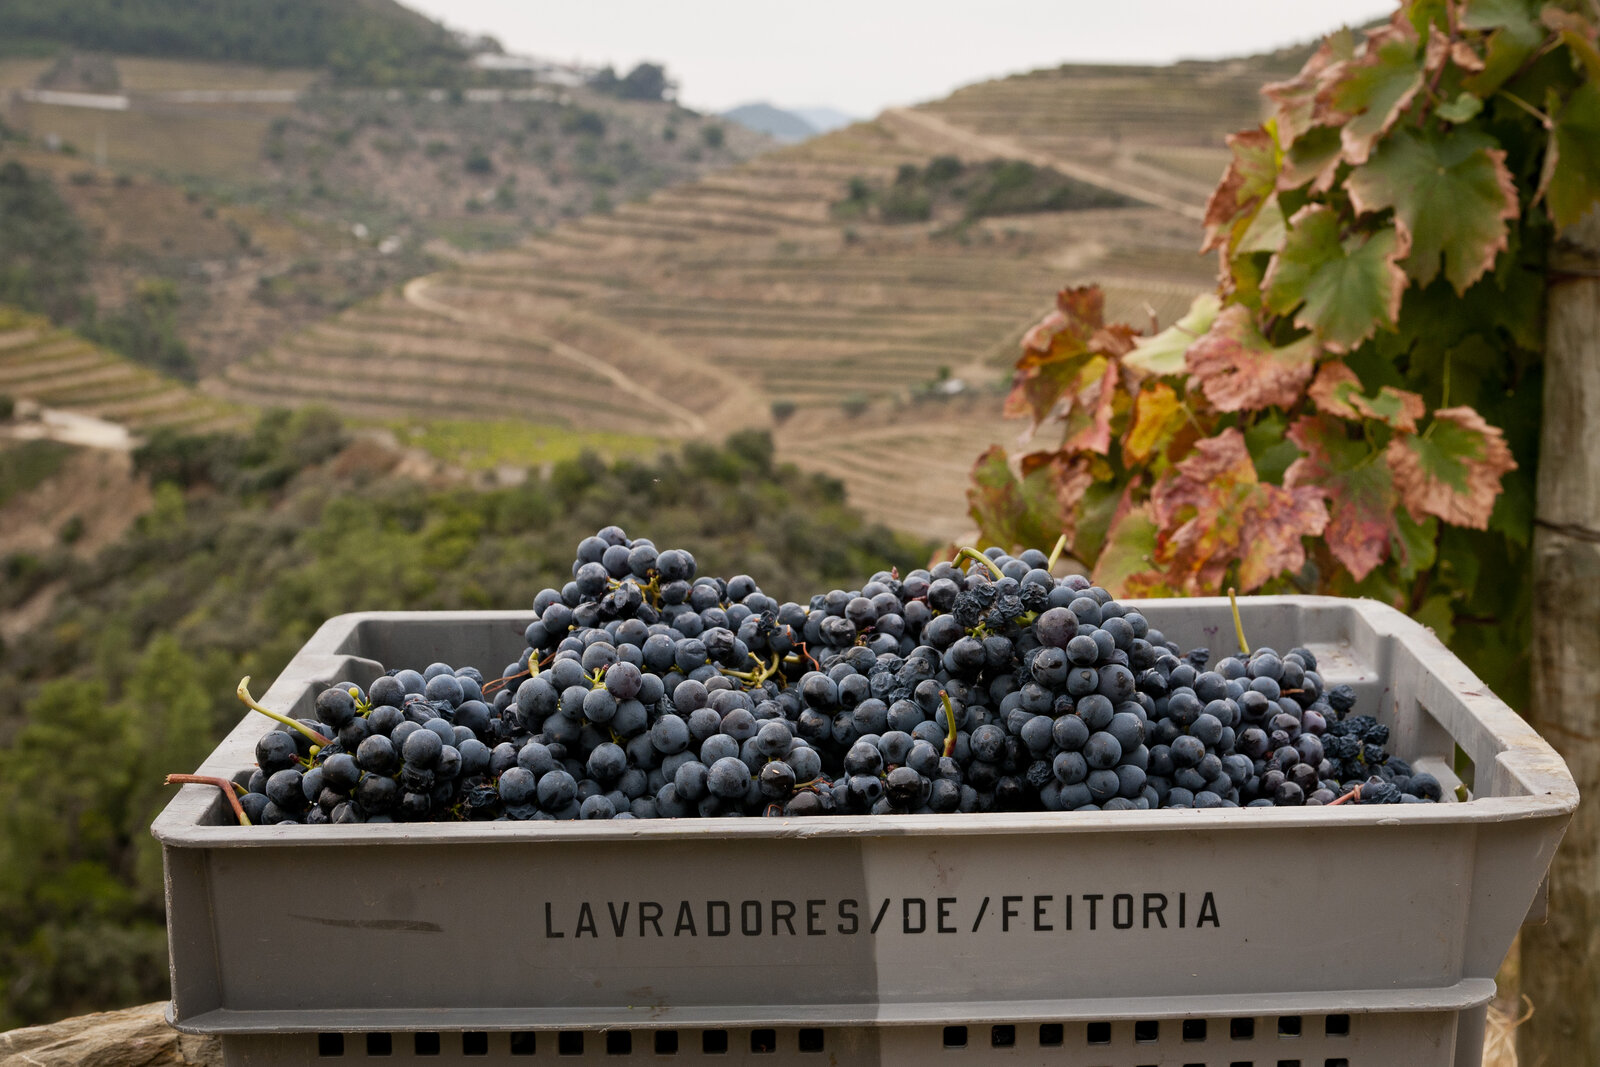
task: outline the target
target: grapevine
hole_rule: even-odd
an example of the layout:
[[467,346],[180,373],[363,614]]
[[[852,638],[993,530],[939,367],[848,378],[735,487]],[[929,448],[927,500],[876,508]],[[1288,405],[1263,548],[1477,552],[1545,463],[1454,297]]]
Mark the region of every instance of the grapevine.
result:
[[1259,127],[1229,137],[1232,160],[1206,206],[1202,250],[1218,254],[1219,284],[1174,325],[1152,336],[1104,319],[1102,293],[1093,286],[1062,290],[1053,312],[1026,334],[1005,413],[1060,430],[1059,444],[1013,457],[997,446],[977,459],[968,496],[984,540],[1007,548],[1054,543],[1060,535],[1099,585],[1126,596],[1268,591],[1366,595],[1391,603],[1433,627],[1515,703],[1525,690],[1533,484],[1540,413],[1545,258],[1552,237],[1600,202],[1600,55],[1595,14],[1577,2],[1537,4],[1520,0],[1406,0],[1387,23],[1359,41],[1349,30],[1327,37],[1295,78],[1263,88],[1271,113]]

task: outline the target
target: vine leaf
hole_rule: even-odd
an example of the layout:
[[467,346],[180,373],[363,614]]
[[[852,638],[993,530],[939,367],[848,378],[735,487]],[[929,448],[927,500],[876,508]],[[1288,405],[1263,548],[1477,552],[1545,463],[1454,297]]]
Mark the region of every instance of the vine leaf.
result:
[[1544,35],[1532,16],[1530,5],[1520,0],[1464,0],[1457,20],[1462,29],[1491,31],[1484,60],[1484,69],[1464,82],[1464,89],[1486,99],[1511,78],[1540,45]]
[[1011,390],[1005,401],[1003,410],[1005,417],[1030,417],[1032,422],[1028,435],[1032,434],[1050,413],[1064,394],[1075,396],[1087,381],[1095,380],[1101,372],[1100,367],[1089,367],[1099,359],[1091,349],[1091,342],[1102,329],[1104,300],[1102,290],[1094,286],[1064,288],[1057,295],[1057,307],[1025,334],[1023,356],[1018,360]]
[[1425,286],[1438,274],[1442,255],[1445,275],[1460,295],[1491,267],[1498,253],[1508,247],[1508,221],[1518,217],[1517,189],[1505,162],[1505,152],[1489,137],[1477,131],[1458,127],[1447,133],[1419,133],[1399,129],[1378,148],[1369,163],[1352,171],[1347,184],[1353,206],[1360,215],[1390,208],[1411,239],[1411,251],[1404,261],[1408,275]]
[[[1280,146],[1286,150],[1297,144],[1302,136],[1319,124],[1317,101],[1326,73],[1331,68],[1351,60],[1355,54],[1354,33],[1346,26],[1325,38],[1296,76],[1285,81],[1266,84],[1260,92],[1275,104],[1273,119]],[[1337,138],[1336,132],[1331,127],[1327,130]]]
[[1157,559],[1167,571],[1167,583],[1189,594],[1217,592],[1231,563],[1238,563],[1238,584],[1244,591],[1253,590],[1283,571],[1298,571],[1306,564],[1302,537],[1321,534],[1329,519],[1319,491],[1308,487],[1283,488],[1259,481],[1241,432],[1231,427],[1215,437],[1197,442],[1194,452],[1154,485],[1151,495],[1152,515],[1160,530]]
[[1562,42],[1584,66],[1590,82],[1600,81],[1600,49],[1595,42],[1600,34],[1595,24],[1576,12],[1563,10],[1552,5],[1547,5],[1541,11],[1540,20],[1546,27],[1557,32]]
[[1391,543],[1402,535],[1395,525],[1396,495],[1390,468],[1365,440],[1350,440],[1345,424],[1324,414],[1297,418],[1287,431],[1288,438],[1307,454],[1290,465],[1284,475],[1285,488],[1309,487],[1323,494],[1330,512],[1323,538],[1333,556],[1360,582],[1389,556]]
[[1255,410],[1272,406],[1289,407],[1298,401],[1311,377],[1319,345],[1311,334],[1283,347],[1275,347],[1257,330],[1250,309],[1236,303],[1221,311],[1208,332],[1191,346],[1185,355],[1187,368],[1212,406],[1221,411]]
[[1368,418],[1381,421],[1396,430],[1409,433],[1416,431],[1418,421],[1425,413],[1425,403],[1420,394],[1386,385],[1381,388],[1375,398],[1364,396],[1359,378],[1341,361],[1329,361],[1319,367],[1308,393],[1318,411],[1354,421]]
[[1276,190],[1264,200],[1249,224],[1240,234],[1233,250],[1234,254],[1275,251],[1282,245],[1286,231],[1286,220]]
[[1394,330],[1407,278],[1396,261],[1408,252],[1405,232],[1388,226],[1368,236],[1355,235],[1341,239],[1342,222],[1334,209],[1323,205],[1308,205],[1295,214],[1280,251],[1273,257],[1263,282],[1263,302],[1268,309],[1284,316],[1299,308],[1295,324],[1313,331],[1327,348],[1345,352],[1372,336],[1379,327]]
[[1019,479],[1012,472],[1004,448],[992,446],[975,461],[967,494],[970,515],[988,540],[1008,548],[1052,544],[1064,532],[1070,534],[1075,521],[1075,505],[1093,480],[1084,461],[1073,461],[1057,453],[1030,453],[1021,460],[1026,473]]
[[1428,41],[1425,53],[1424,68],[1427,74],[1434,75],[1441,71],[1447,63],[1452,63],[1468,73],[1478,73],[1484,69],[1484,60],[1467,42],[1458,38],[1454,39],[1436,24],[1430,24]]
[[1416,61],[1420,40],[1415,29],[1398,13],[1395,21],[1368,35],[1361,56],[1345,63],[1342,74],[1325,89],[1320,99],[1330,111],[1347,118],[1341,129],[1341,141],[1345,160],[1354,165],[1366,163],[1375,143],[1389,132],[1424,84],[1425,72]]
[[1595,202],[1600,199],[1600,87],[1591,81],[1578,86],[1555,117],[1543,166],[1538,195],[1544,196],[1549,214],[1558,227],[1566,227],[1584,217]]
[[1123,510],[1113,521],[1093,570],[1093,578],[1096,584],[1122,597],[1152,596],[1171,593],[1155,565],[1159,529],[1151,512],[1151,504],[1147,503]]
[[1468,122],[1482,111],[1483,105],[1482,99],[1470,93],[1463,91],[1453,100],[1439,106],[1436,110],[1437,116],[1445,121],[1455,124]]
[[1123,457],[1136,463],[1145,463],[1153,455],[1165,449],[1187,422],[1179,397],[1171,386],[1162,381],[1141,387],[1134,400],[1132,418],[1122,445]]
[[1079,390],[1072,394],[1061,417],[1065,425],[1062,449],[1072,451],[1090,451],[1104,455],[1109,450],[1111,439],[1111,422],[1116,397],[1119,368],[1117,362],[1097,355],[1086,367],[1078,379]]
[[1398,434],[1388,445],[1386,455],[1401,500],[1413,520],[1420,522],[1426,514],[1456,525],[1486,530],[1500,489],[1500,477],[1517,467],[1501,431],[1490,425],[1471,407],[1438,409],[1426,434]]
[[1326,193],[1331,189],[1342,160],[1342,148],[1338,129],[1334,127],[1316,127],[1297,139],[1292,147],[1288,149],[1278,181],[1279,191],[1296,189],[1309,184],[1311,193]]
[[1246,227],[1264,200],[1275,190],[1280,160],[1278,147],[1271,133],[1260,127],[1228,135],[1226,142],[1234,155],[1221,181],[1208,200],[1204,218],[1205,238],[1201,251],[1205,252],[1230,243]]
[[1195,341],[1209,330],[1220,309],[1220,299],[1213,293],[1205,293],[1195,298],[1186,314],[1171,326],[1155,335],[1139,339],[1132,352],[1122,360],[1124,365],[1151,375],[1165,376],[1181,372],[1184,368],[1184,354]]

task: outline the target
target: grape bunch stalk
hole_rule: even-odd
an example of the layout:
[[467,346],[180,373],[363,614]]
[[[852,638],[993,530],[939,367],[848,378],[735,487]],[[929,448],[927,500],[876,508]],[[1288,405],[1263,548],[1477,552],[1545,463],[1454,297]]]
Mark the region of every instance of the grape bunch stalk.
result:
[[1205,648],[1182,652],[1141,614],[1078,574],[1057,579],[1044,552],[961,549],[955,559],[904,575],[880,570],[857,590],[832,589],[803,605],[767,597],[750,576],[699,576],[694,556],[609,526],[577,545],[570,583],[537,594],[523,654],[488,681],[477,668],[440,663],[390,670],[365,686],[340,680],[317,695],[314,719],[294,720],[261,706],[240,683],[239,699],[279,722],[256,743],[256,766],[232,780],[171,776],[221,786],[241,824],[601,819],[1257,807],[1440,801],[1440,782],[1387,752],[1388,728],[1356,710],[1350,686],[1327,686],[1309,649],[1247,648],[1214,664]]

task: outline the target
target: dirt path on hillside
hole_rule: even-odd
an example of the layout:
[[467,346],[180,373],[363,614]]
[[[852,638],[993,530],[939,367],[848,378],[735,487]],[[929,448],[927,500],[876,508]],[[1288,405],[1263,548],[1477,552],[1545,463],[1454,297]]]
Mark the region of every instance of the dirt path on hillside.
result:
[[703,436],[710,430],[706,420],[694,411],[658,395],[627,376],[622,370],[592,354],[552,337],[532,333],[513,321],[482,313],[460,309],[429,295],[428,290],[435,276],[424,276],[407,282],[403,290],[404,299],[413,307],[489,333],[520,342],[532,341],[547,346],[553,355],[606,378],[620,391],[659,411],[674,423],[680,424],[690,435]]
[[1177,214],[1190,220],[1203,221],[1204,209],[1161,192],[1128,182],[1122,175],[1112,176],[1102,171],[1029,148],[1010,138],[979,133],[956,125],[930,112],[905,108],[889,108],[881,114],[878,121],[913,135],[920,133],[970,153],[1020,159],[1040,167],[1050,167],[1074,179]]

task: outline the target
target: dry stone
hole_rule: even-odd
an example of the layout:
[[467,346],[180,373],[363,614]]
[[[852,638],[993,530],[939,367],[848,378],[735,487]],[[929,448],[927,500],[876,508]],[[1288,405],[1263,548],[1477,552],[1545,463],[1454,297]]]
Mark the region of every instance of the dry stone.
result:
[[217,1038],[181,1034],[167,1025],[164,1016],[164,1001],[116,1011],[92,1014],[0,1034],[0,1067],[222,1067],[221,1043]]

